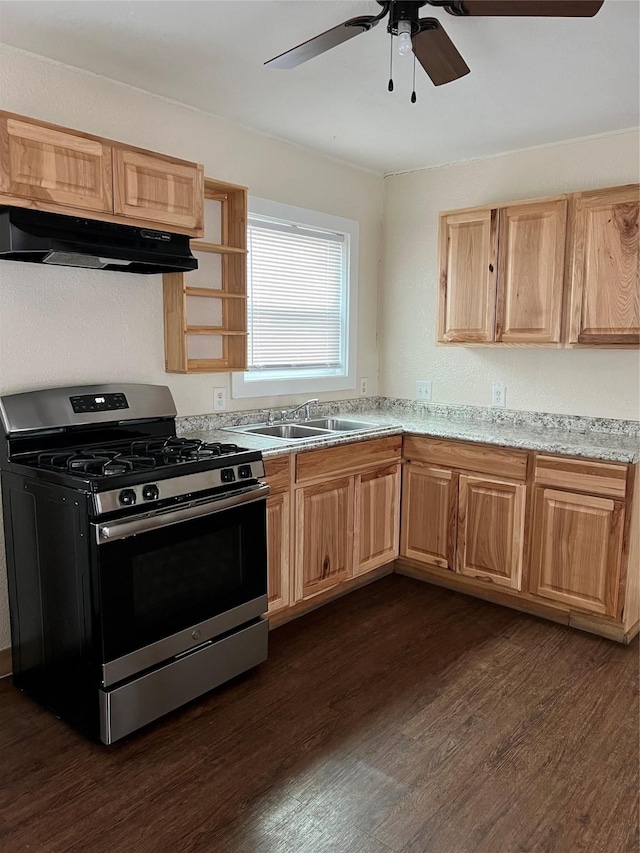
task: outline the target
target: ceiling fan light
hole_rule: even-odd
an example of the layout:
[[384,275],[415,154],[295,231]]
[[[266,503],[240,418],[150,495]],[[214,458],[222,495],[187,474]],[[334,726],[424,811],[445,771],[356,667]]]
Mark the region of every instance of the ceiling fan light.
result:
[[398,32],[398,43],[399,53],[402,55],[406,55],[412,52],[412,44],[411,33],[412,29],[410,21],[400,21],[397,28]]

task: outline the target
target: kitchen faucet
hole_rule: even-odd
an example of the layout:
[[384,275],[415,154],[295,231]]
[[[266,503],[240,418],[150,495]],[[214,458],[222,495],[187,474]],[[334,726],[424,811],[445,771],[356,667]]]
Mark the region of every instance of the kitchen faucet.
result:
[[310,410],[310,406],[319,402],[319,398],[313,398],[289,410],[281,410],[280,417],[281,421],[293,420],[296,413],[303,409],[305,410],[305,420],[309,420],[311,416]]

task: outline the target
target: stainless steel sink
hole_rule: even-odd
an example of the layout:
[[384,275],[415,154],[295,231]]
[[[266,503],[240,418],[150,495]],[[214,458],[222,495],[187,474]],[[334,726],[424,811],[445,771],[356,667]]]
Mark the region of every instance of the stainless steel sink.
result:
[[316,437],[326,437],[341,433],[354,432],[362,430],[375,429],[377,425],[366,422],[337,418],[326,417],[302,422],[292,422],[272,424],[262,423],[225,428],[230,431],[276,438],[287,440],[301,440]]
[[288,423],[288,424],[267,425],[255,427],[242,428],[234,430],[249,434],[253,434],[290,440],[300,440],[308,438],[324,436],[325,437],[329,434],[328,430],[311,427],[304,425]]
[[370,429],[375,429],[378,425],[370,423],[339,418],[321,418],[305,421],[305,426],[320,428],[334,432],[346,432]]

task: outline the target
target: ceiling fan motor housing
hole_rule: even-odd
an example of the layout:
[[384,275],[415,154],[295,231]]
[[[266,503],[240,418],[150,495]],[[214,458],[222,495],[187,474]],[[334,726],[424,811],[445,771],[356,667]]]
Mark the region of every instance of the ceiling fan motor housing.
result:
[[[391,2],[389,12],[389,22],[386,30],[393,35],[398,35],[398,25],[400,22],[407,21],[411,24],[411,34],[413,35],[420,31],[421,28],[418,13],[419,9],[427,5],[428,0],[401,0],[395,2]],[[386,5],[382,2],[381,5]]]

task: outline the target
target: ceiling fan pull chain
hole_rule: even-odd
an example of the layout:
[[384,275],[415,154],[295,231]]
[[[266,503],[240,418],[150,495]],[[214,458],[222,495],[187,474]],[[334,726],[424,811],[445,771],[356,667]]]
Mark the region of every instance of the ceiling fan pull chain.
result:
[[416,56],[414,52],[413,57],[413,90],[411,96],[411,103],[414,104],[416,103],[417,99],[415,88],[416,82]]
[[394,34],[390,33],[390,76],[388,84],[388,91],[393,93],[394,85],[392,76],[393,56],[393,35]]

